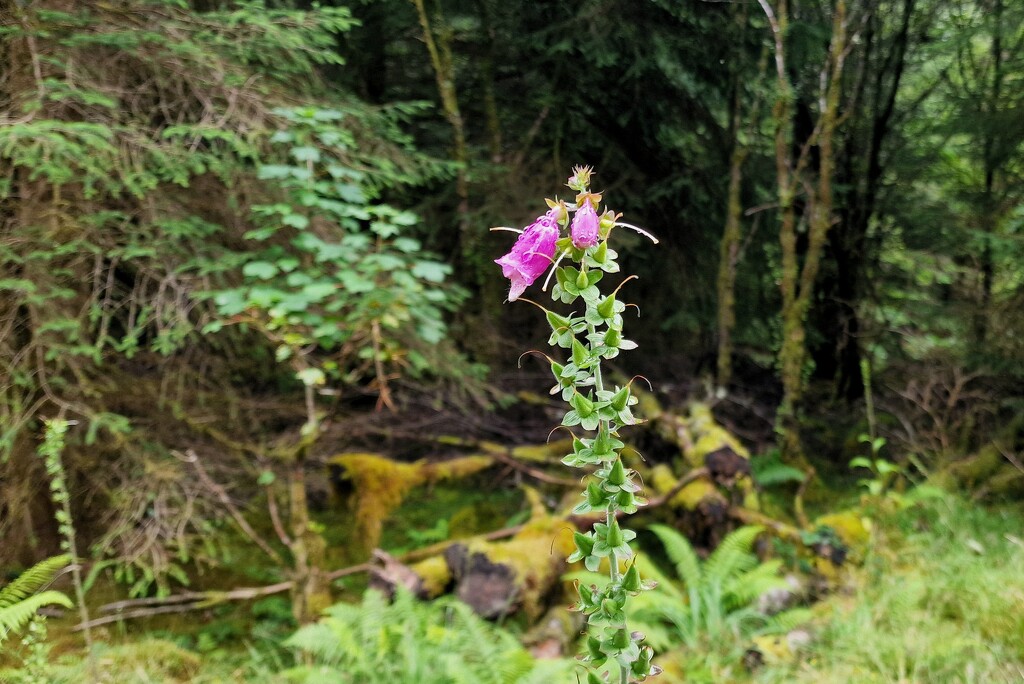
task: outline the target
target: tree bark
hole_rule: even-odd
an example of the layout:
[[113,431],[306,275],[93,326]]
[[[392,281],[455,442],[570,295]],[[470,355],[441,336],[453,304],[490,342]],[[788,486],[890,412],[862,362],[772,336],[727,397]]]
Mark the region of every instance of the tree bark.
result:
[[[774,39],[777,93],[773,111],[775,122],[774,142],[780,219],[782,322],[782,340],[778,356],[783,386],[783,397],[778,413],[783,455],[788,462],[802,467],[806,462],[800,442],[797,410],[805,387],[804,370],[806,359],[806,318],[827,235],[832,222],[832,176],[834,172],[833,142],[838,120],[838,110],[846,48],[846,0],[838,0],[833,10],[832,33],[827,62],[822,71],[822,83],[817,124],[811,138],[803,142],[798,156],[794,159],[792,109],[793,90],[787,71],[785,41],[789,18],[787,0],[780,0],[775,10],[767,0],[758,0],[768,18]],[[801,265],[797,249],[797,223],[795,197],[800,186],[804,188],[808,218],[806,250]],[[815,142],[818,148],[818,174],[816,183],[805,177],[811,147]]]
[[444,112],[453,132],[453,160],[457,163],[456,180],[456,192],[458,199],[457,214],[459,218],[460,250],[461,257],[465,260],[471,256],[474,241],[470,233],[469,214],[468,154],[464,124],[459,105],[455,83],[454,65],[452,59],[450,33],[446,30],[439,33],[437,41],[423,0],[411,0],[417,11],[423,37],[435,75],[439,94]]

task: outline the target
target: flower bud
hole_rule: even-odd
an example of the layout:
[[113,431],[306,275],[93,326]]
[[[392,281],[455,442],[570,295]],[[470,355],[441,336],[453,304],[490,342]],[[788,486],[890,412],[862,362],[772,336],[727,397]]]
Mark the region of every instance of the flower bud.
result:
[[599,219],[592,203],[588,197],[582,204],[573,217],[571,228],[571,237],[573,246],[579,249],[585,249],[597,245],[599,237]]

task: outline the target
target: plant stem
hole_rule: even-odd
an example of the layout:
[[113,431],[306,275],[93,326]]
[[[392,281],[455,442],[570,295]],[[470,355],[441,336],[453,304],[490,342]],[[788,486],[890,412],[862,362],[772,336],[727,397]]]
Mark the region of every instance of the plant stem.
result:
[[[611,583],[616,583],[619,579],[619,571],[617,555],[613,549],[609,557],[609,563],[610,569],[609,574]],[[609,504],[606,515],[606,523],[610,526],[615,522],[615,508],[614,504]]]

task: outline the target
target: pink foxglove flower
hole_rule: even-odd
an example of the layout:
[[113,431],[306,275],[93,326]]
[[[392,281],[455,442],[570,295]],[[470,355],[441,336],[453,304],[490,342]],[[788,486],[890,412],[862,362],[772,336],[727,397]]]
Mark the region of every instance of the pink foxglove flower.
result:
[[571,237],[573,245],[579,249],[583,249],[595,246],[598,241],[600,220],[590,199],[585,199],[580,207],[576,212],[573,219],[571,229]]
[[556,242],[559,236],[559,230],[552,211],[539,217],[522,232],[510,252],[494,262],[502,266],[504,277],[509,278],[511,283],[508,301],[515,301],[552,263],[556,250]]

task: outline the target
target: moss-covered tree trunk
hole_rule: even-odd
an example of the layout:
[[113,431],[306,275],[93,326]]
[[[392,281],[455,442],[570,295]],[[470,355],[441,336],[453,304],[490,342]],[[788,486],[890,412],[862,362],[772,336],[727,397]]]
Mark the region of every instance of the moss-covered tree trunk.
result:
[[[793,88],[787,71],[785,41],[789,18],[787,0],[781,0],[774,10],[766,0],[758,0],[769,19],[774,39],[777,91],[773,112],[775,123],[774,141],[780,222],[782,319],[782,339],[778,357],[783,387],[783,398],[778,415],[784,457],[793,464],[803,465],[805,460],[800,441],[797,407],[805,388],[803,368],[806,360],[806,318],[828,231],[832,222],[832,176],[834,172],[833,140],[838,121],[838,111],[846,49],[847,18],[845,0],[838,0],[833,10],[832,35],[819,101],[819,119],[811,139],[803,142],[799,156],[794,155],[792,113]],[[798,231],[795,196],[801,186],[806,190],[805,202],[807,209],[807,246],[801,263],[797,248]],[[810,146],[815,143],[818,149],[818,174],[816,184],[806,177]]]
[[[725,387],[730,382],[732,370],[731,358],[733,349],[732,334],[735,323],[735,291],[736,269],[740,247],[742,206],[740,199],[742,176],[742,166],[747,154],[747,146],[737,139],[731,157],[730,174],[725,225],[720,246],[720,258],[717,285],[718,319],[717,380],[718,386]],[[737,102],[734,123],[738,130],[739,106]]]
[[435,37],[435,32],[432,26],[423,0],[411,0],[416,9],[425,43],[435,75],[440,99],[445,116],[452,129],[453,137],[453,159],[458,165],[456,173],[456,192],[459,203],[457,208],[460,230],[460,242],[461,254],[464,259],[472,255],[473,240],[470,233],[469,208],[468,155],[464,122],[459,105],[455,83],[455,72],[452,56],[450,30],[444,29]]
[[[739,74],[734,74],[731,126],[734,144],[730,160],[730,178],[727,197],[726,218],[721,242],[717,286],[718,317],[717,322],[718,342],[716,372],[717,385],[726,387],[732,378],[733,333],[736,321],[735,312],[736,299],[735,290],[737,266],[740,255],[742,231],[741,223],[743,210],[741,196],[744,164],[749,154],[749,142],[758,124],[760,99],[755,99],[750,110],[747,128],[743,129],[743,89]],[[747,12],[745,8],[737,14],[737,21],[744,27],[747,23]],[[765,74],[767,53],[763,53],[759,66],[759,74]]]
[[294,460],[290,467],[288,487],[290,510],[291,543],[290,548],[293,560],[292,608],[294,617],[299,624],[312,623],[330,603],[330,595],[324,569],[326,545],[321,535],[315,532],[311,524],[306,493],[305,471],[306,459],[304,449]]

